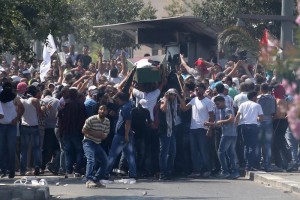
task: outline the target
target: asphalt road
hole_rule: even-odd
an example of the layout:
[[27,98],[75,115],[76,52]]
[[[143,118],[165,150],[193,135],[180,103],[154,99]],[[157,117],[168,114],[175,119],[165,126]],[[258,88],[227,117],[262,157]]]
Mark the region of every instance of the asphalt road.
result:
[[234,180],[235,181],[210,179],[183,179],[170,182],[162,182],[146,180],[140,180],[135,184],[130,185],[117,183],[109,185],[104,189],[87,189],[84,182],[78,179],[66,179],[61,181],[59,187],[54,184],[50,184],[50,194],[52,195],[52,199],[71,199],[94,200],[103,200],[107,199],[112,200],[134,200],[138,199],[167,200],[177,200],[181,199],[186,200],[190,199],[192,200],[213,199],[248,200],[259,200],[263,199],[282,200],[299,200],[300,196],[284,191],[270,187],[244,179]]

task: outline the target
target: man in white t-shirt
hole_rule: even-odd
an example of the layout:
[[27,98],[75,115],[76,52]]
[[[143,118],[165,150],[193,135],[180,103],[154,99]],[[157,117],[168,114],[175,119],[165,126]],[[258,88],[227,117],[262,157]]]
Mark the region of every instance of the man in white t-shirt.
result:
[[208,144],[208,139],[207,137],[211,136],[212,131],[210,127],[205,126],[204,123],[208,121],[213,122],[214,120],[214,103],[208,98],[203,95],[206,89],[205,85],[202,83],[196,83],[195,91],[197,96],[190,101],[186,106],[184,110],[192,109],[192,113],[190,129],[190,137],[191,153],[193,168],[193,173],[189,176],[194,177],[201,176],[201,172],[203,177],[209,177],[211,168],[210,165],[209,151]]
[[235,120],[236,125],[240,124],[241,126],[241,130],[245,145],[246,172],[247,171],[249,171],[253,170],[254,166],[255,158],[255,151],[257,147],[258,143],[258,133],[259,135],[258,123],[263,120],[263,113],[262,108],[260,104],[256,103],[257,97],[257,92],[253,91],[254,92],[248,92],[247,97],[249,100],[241,104],[238,110]]

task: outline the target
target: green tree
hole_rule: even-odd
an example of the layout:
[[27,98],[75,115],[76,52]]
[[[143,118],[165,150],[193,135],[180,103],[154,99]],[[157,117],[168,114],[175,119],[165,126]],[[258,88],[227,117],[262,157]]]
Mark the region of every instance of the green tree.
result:
[[[265,15],[280,15],[281,11],[281,0],[259,0],[261,1],[253,0],[239,0],[235,1],[221,0],[214,0],[204,1],[200,3],[194,0],[193,1],[190,6],[190,7],[194,15],[200,17],[206,24],[211,25],[216,25],[225,28],[235,25],[237,21],[236,14],[242,14]],[[267,25],[269,21],[245,20],[246,23],[244,28],[250,32],[255,38],[260,39],[262,35],[264,29]],[[273,26],[269,27],[270,31],[277,36],[279,36],[280,30],[280,21],[275,21]]]
[[0,0],[0,11],[1,15],[0,20],[0,53],[8,51],[13,54],[18,54],[26,60],[30,60],[34,55],[30,46],[30,40],[35,39],[44,40],[51,30],[53,36],[60,37],[73,31],[70,23],[73,13],[72,13],[69,1],[61,0]]
[[172,0],[171,4],[170,4],[167,6],[163,8],[168,12],[169,17],[173,17],[175,16],[182,15],[187,11],[185,7],[184,7],[180,1],[181,0]]
[[98,42],[106,48],[112,53],[115,48],[119,48],[119,49],[132,46],[134,45],[134,40],[125,35],[125,33],[119,31],[105,30],[98,30],[97,28],[93,28],[93,26],[109,24],[114,24],[135,21],[139,18],[139,13],[144,5],[142,0],[84,0],[86,1],[78,0],[74,0],[73,5],[77,13],[81,13],[81,15],[74,18],[75,32],[76,37],[77,35],[77,40],[84,42],[91,41]]
[[156,15],[157,9],[153,7],[150,1],[148,1],[147,5],[144,6],[142,10],[141,9],[139,16],[140,14],[140,19],[143,20],[152,19],[156,19],[157,17]]

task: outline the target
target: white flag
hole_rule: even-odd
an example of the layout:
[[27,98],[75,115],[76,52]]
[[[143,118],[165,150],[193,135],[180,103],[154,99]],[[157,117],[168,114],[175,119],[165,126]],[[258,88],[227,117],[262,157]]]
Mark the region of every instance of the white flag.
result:
[[45,80],[45,77],[51,66],[51,56],[55,53],[57,49],[55,44],[53,36],[50,33],[47,38],[45,44],[44,42],[43,55],[43,61],[40,66],[40,78],[42,82]]

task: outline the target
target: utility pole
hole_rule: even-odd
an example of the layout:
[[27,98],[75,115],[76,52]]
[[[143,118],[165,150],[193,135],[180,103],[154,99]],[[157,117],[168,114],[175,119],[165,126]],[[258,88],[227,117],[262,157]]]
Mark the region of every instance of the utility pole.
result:
[[[288,46],[293,44],[293,21],[289,21],[287,20],[285,21],[281,21],[281,31],[280,46],[284,49]],[[292,0],[282,0],[282,5],[281,16],[291,17],[293,16],[294,6],[294,1]]]

